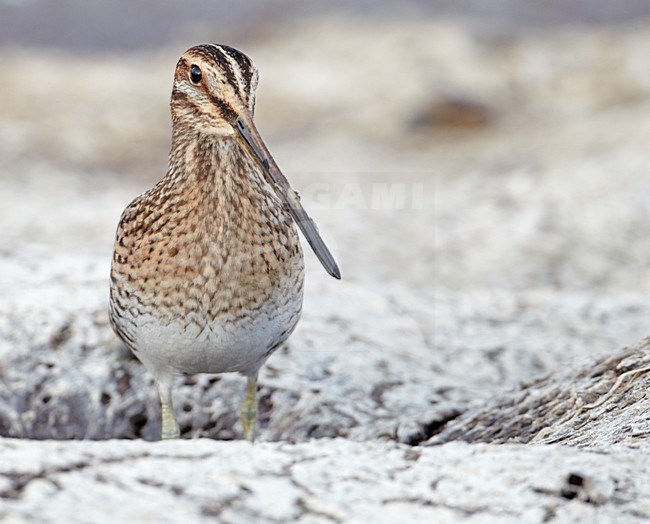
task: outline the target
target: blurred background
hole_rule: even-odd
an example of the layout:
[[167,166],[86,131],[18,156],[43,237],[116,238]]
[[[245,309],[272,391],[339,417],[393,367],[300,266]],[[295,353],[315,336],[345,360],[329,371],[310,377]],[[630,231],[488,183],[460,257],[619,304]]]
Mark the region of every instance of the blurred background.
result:
[[25,244],[79,250],[109,257],[115,223],[125,204],[164,175],[170,132],[168,100],[175,61],[185,49],[199,42],[222,42],[238,47],[253,57],[261,72],[257,109],[257,122],[281,165],[308,202],[340,257],[348,279],[395,282],[425,290],[434,284],[455,289],[470,287],[543,288],[650,287],[647,154],[649,132],[650,84],[647,51],[650,40],[650,4],[643,2],[501,0],[487,4],[478,0],[324,2],[150,1],[2,0],[0,4],[0,215],[5,251]]
[[[457,409],[520,382],[648,336],[650,277],[650,4],[645,0],[500,0],[361,1],[353,2],[174,1],[0,0],[0,401],[5,417],[0,433],[18,436],[152,436],[156,395],[141,367],[119,361],[106,319],[108,276],[115,227],[123,207],[165,174],[170,135],[169,98],[175,62],[188,47],[205,42],[228,43],[251,56],[260,70],[256,117],[259,130],[335,252],[345,279],[339,284],[328,278],[310,253],[304,319],[290,343],[291,353],[277,351],[260,381],[273,392],[304,398],[319,381],[312,403],[315,421],[321,421],[325,395],[332,395],[333,428],[314,433],[301,406],[296,413],[305,429],[274,429],[266,437],[340,434],[347,423],[376,433],[376,391],[390,390],[396,404],[384,404],[385,418],[437,420],[428,409]],[[240,395],[241,385],[235,377],[201,400],[217,413],[205,420],[184,412],[188,434],[233,438],[234,407],[217,403]],[[363,399],[368,422],[350,422],[335,411],[341,398]],[[92,429],[79,413],[87,406],[102,414],[106,429]],[[338,363],[338,371],[314,378],[317,358]],[[78,430],[52,401],[54,397],[80,420]],[[179,398],[194,406],[196,389],[188,385]],[[344,382],[354,393],[336,393]],[[271,414],[271,423],[282,424],[283,416]],[[121,408],[104,400],[121,397]],[[401,432],[406,442],[418,429]]]

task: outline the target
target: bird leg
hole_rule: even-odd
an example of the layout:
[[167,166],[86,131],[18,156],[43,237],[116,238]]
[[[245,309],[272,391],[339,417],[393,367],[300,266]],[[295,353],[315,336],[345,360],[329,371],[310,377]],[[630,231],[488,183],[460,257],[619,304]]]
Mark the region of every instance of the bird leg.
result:
[[241,409],[240,417],[244,439],[253,442],[254,438],[255,427],[257,422],[257,375],[247,376],[247,387],[246,392]]
[[179,426],[174,416],[171,391],[172,387],[171,379],[164,383],[158,382],[158,388],[161,402],[162,424],[161,440],[176,439],[180,437],[180,433]]

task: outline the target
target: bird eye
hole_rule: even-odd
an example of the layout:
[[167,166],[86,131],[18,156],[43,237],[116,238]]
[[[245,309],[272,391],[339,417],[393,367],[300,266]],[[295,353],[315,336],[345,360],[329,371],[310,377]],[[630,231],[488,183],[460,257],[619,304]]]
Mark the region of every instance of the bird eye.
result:
[[197,85],[201,82],[202,76],[202,72],[199,66],[195,65],[192,65],[190,71],[190,79],[193,84]]

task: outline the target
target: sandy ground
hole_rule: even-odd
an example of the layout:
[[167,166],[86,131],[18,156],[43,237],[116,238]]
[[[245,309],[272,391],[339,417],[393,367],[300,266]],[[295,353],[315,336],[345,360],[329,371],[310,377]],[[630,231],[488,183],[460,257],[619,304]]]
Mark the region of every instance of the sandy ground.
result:
[[[261,73],[257,111],[259,126],[280,165],[300,192],[338,257],[345,280],[329,281],[310,255],[305,319],[287,347],[271,359],[261,378],[262,395],[269,399],[261,439],[287,441],[339,436],[362,442],[383,438],[413,444],[431,436],[435,424],[530,380],[607,355],[648,335],[650,276],[650,179],[646,149],[650,139],[650,71],[647,66],[650,26],[640,23],[620,29],[549,29],[513,38],[476,36],[456,24],[429,21],[361,24],[334,17],[281,29],[237,44],[255,59]],[[0,432],[6,436],[48,438],[154,437],[157,430],[155,395],[141,366],[120,353],[106,325],[107,274],[115,225],[124,205],[164,174],[169,133],[168,100],[173,66],[182,49],[171,47],[148,52],[83,56],[57,52],[35,53],[18,49],[0,49],[0,231]],[[226,377],[214,385],[205,377],[179,385],[185,435],[237,438],[236,407],[242,385],[238,377]],[[515,451],[534,463],[546,451]],[[546,516],[540,511],[517,521],[538,523]],[[612,461],[627,455],[623,448],[611,448]],[[458,519],[472,520],[471,511],[450,512]]]

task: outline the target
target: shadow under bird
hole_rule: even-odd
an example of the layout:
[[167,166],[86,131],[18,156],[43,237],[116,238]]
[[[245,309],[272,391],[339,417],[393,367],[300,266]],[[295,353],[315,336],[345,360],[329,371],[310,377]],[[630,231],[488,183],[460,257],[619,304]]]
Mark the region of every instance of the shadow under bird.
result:
[[172,141],[167,174],[151,189],[138,197],[124,210],[117,229],[111,272],[109,317],[114,331],[145,365],[156,379],[162,407],[162,439],[179,437],[179,427],[173,414],[172,395],[173,378],[180,374],[238,372],[247,377],[247,388],[240,415],[244,437],[252,441],[257,418],[256,378],[260,368],[272,352],[290,336],[300,318],[303,298],[304,264],[296,224],[329,274],[340,279],[338,266],[293,189],[276,164],[253,123],[257,71],[249,57],[229,46],[209,44],[190,48],[177,62],[171,99]]

